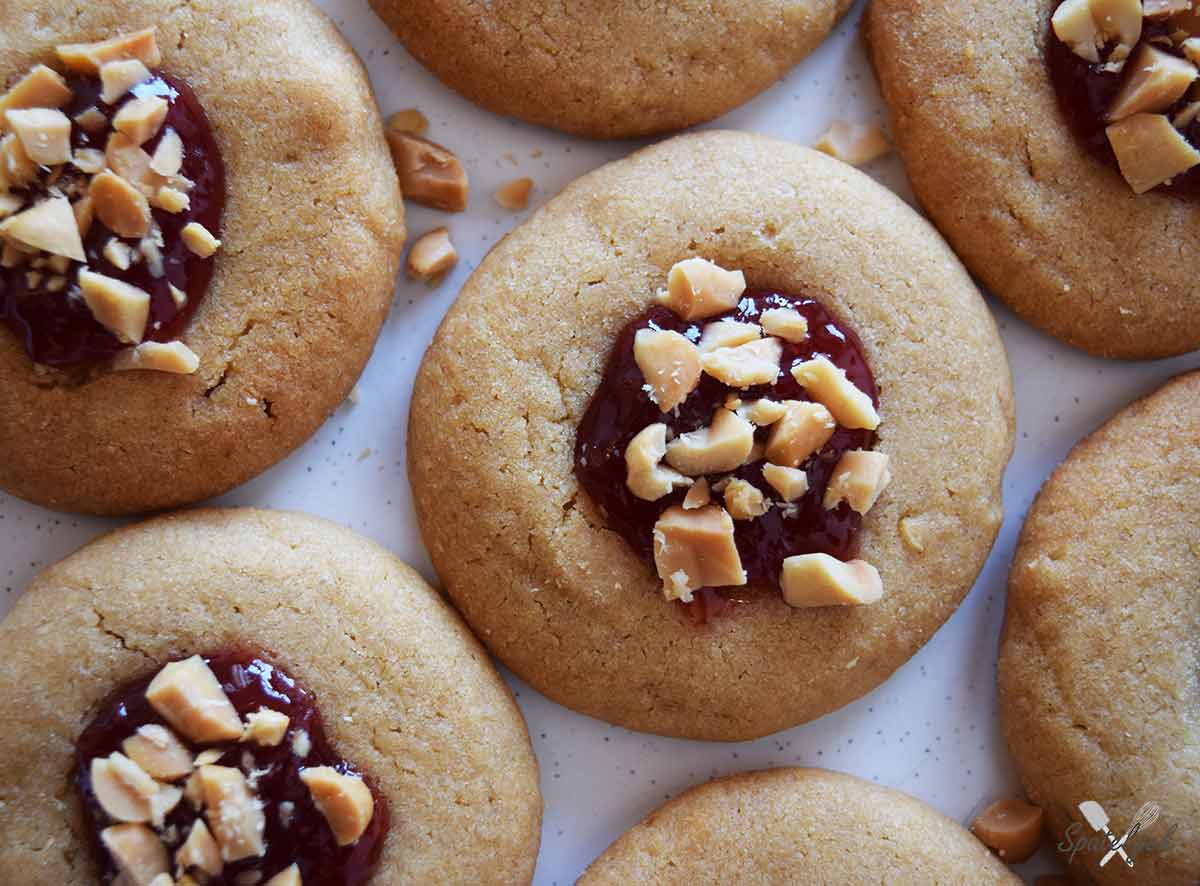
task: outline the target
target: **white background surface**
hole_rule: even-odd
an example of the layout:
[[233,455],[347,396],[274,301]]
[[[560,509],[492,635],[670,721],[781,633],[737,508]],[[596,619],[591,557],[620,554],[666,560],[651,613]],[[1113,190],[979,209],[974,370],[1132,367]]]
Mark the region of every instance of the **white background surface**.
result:
[[[823,719],[755,742],[727,745],[665,739],[629,732],[562,709],[510,677],[529,725],[540,767],[546,817],[536,884],[569,884],[612,840],[665,799],[708,777],[776,765],[814,765],[846,771],[912,793],[963,822],[980,802],[1016,790],[995,712],[994,659],[1002,616],[1006,573],[1021,521],[1040,484],[1074,442],[1132,399],[1150,391],[1174,374],[1200,366],[1200,353],[1155,363],[1123,364],[1090,358],[1051,341],[994,303],[1016,379],[1018,445],[1005,482],[1006,520],[988,564],[962,607],[923,650],[874,693]],[[330,518],[379,541],[434,579],[414,522],[405,470],[405,428],[411,387],[421,355],[462,283],[492,244],[529,214],[504,212],[490,199],[496,185],[525,174],[536,180],[531,211],[584,171],[629,153],[637,144],[586,142],[509,121],[477,109],[445,88],[408,56],[362,0],[323,0],[322,4],[365,60],[384,113],[415,105],[431,119],[430,137],[458,152],[472,177],[471,209],[452,216],[408,205],[411,236],[447,223],[463,260],[435,289],[403,279],[372,360],[360,382],[361,400],[343,406],[308,444],[272,470],[216,503],[300,509]],[[710,126],[759,131],[809,144],[836,118],[883,122],[882,105],[858,35],[862,1],[820,49],[771,90]],[[50,512],[0,494],[0,611],[6,611],[32,575],[117,523]],[[899,161],[893,156],[867,170],[912,201]],[[1021,868],[1029,875],[1054,870],[1045,850],[1039,860]]]

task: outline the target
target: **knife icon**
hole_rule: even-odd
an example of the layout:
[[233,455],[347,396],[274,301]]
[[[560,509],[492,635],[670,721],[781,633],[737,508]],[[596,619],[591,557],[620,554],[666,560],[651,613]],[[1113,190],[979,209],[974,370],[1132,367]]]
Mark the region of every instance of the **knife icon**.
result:
[[1078,806],[1080,812],[1091,827],[1096,831],[1105,835],[1113,851],[1120,855],[1127,865],[1132,868],[1134,863],[1123,850],[1123,840],[1118,840],[1109,829],[1109,817],[1101,805],[1097,801],[1088,800],[1081,802]]

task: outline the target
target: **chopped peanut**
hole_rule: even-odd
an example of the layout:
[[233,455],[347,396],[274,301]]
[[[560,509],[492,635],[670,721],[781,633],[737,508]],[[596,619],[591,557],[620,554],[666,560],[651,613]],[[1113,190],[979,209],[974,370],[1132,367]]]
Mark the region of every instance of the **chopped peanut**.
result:
[[168,872],[169,861],[166,848],[156,834],[143,824],[119,824],[105,829],[100,834],[101,843],[112,857],[123,878],[132,886],[150,886],[156,878]]
[[245,730],[241,740],[253,742],[264,747],[275,747],[281,744],[284,738],[290,721],[288,716],[280,712],[260,706],[258,711],[251,713],[247,716]]
[[683,474],[692,477],[735,470],[743,464],[753,448],[754,440],[754,429],[750,424],[735,413],[719,407],[715,413],[711,425],[679,436],[667,445],[666,462]]
[[130,138],[136,144],[141,145],[157,135],[166,117],[169,107],[166,100],[157,96],[132,99],[123,105],[114,117],[112,123],[114,129]]
[[191,753],[171,731],[157,724],[148,724],[141,727],[122,743],[122,749],[127,756],[153,778],[168,782],[176,781],[190,774],[193,768]]
[[219,846],[202,819],[197,818],[193,823],[192,827],[185,841],[175,853],[175,863],[180,870],[198,870],[215,877],[222,873],[224,865]]
[[1077,55],[1093,63],[1098,63],[1100,59],[1098,50],[1104,45],[1105,41],[1095,20],[1088,0],[1065,0],[1055,11],[1051,20],[1052,27],[1057,37]]
[[783,599],[791,606],[801,608],[841,605],[862,605],[875,602],[882,598],[882,584],[877,570],[865,561],[855,560],[844,563],[826,554],[816,553],[788,557],[784,559],[781,580]]
[[704,328],[697,346],[702,355],[719,349],[735,347],[754,341],[762,337],[763,331],[761,327],[756,324],[737,321],[726,319],[707,324]]
[[500,186],[494,194],[495,201],[503,208],[510,211],[522,211],[527,208],[530,196],[534,183],[531,178],[525,177],[509,181]]
[[756,486],[740,478],[734,478],[726,486],[723,493],[724,502],[727,511],[734,520],[752,520],[765,514],[769,509],[769,505],[762,493]]
[[625,457],[627,468],[627,486],[637,497],[647,501],[655,501],[670,493],[674,488],[690,485],[692,481],[680,473],[660,464],[667,451],[666,437],[667,425],[656,423],[645,428],[632,439],[626,448]]
[[1185,94],[1198,75],[1198,70],[1192,63],[1144,43],[1133,57],[1130,71],[1116,95],[1107,113],[1107,120],[1115,122],[1138,113],[1158,113],[1166,110]]
[[89,191],[96,215],[104,225],[119,236],[129,238],[141,238],[149,232],[152,219],[150,207],[145,195],[123,178],[106,169],[92,178]]
[[761,319],[762,328],[768,334],[789,342],[797,343],[805,341],[808,337],[808,324],[806,318],[796,310],[791,308],[772,308],[763,312]]
[[83,44],[66,44],[57,46],[56,51],[60,59],[70,70],[95,76],[105,63],[123,60],[137,60],[149,67],[157,67],[162,60],[157,44],[154,27],[98,42]]
[[130,759],[119,753],[114,753],[106,758],[94,758],[90,764],[89,773],[93,793],[104,812],[114,820],[124,822],[145,822],[150,820],[150,798],[158,792],[159,787],[156,781]]
[[0,98],[0,122],[4,119],[6,111],[29,108],[60,108],[68,104],[73,97],[73,93],[62,76],[45,65],[40,64],[36,66]]
[[859,450],[850,450],[843,455],[829,480],[824,499],[824,508],[835,509],[842,501],[846,501],[852,510],[864,516],[874,505],[891,480],[888,455],[880,452]]
[[764,480],[776,490],[784,502],[792,502],[807,493],[809,486],[806,472],[797,468],[768,463],[763,468]]
[[836,423],[831,413],[822,404],[799,401],[785,401],[785,415],[773,424],[766,445],[766,457],[771,463],[785,467],[797,467],[813,454],[820,450],[832,436],[836,428]]
[[854,385],[847,377],[844,370],[836,366],[822,355],[807,361],[796,365],[792,369],[792,375],[798,383],[805,387],[811,396],[826,407],[840,425],[849,428],[875,430],[881,422],[870,397]]
[[701,361],[704,372],[731,387],[742,389],[763,384],[774,384],[780,373],[780,361],[782,357],[782,345],[778,338],[769,337],[755,340],[735,347],[719,348],[703,355]]
[[103,102],[109,105],[114,105],[136,85],[150,78],[150,72],[141,61],[131,59],[105,63],[100,70],[102,89],[100,97]]
[[196,773],[202,794],[208,826],[219,845],[224,862],[232,862],[265,854],[265,819],[262,806],[252,794],[242,772],[236,769],[214,765],[206,765],[199,768]]
[[430,282],[438,278],[454,267],[458,260],[458,254],[450,240],[447,228],[441,227],[426,233],[417,239],[410,250],[406,265],[406,271],[410,277],[426,282]]
[[702,477],[695,481],[686,494],[681,506],[686,510],[691,510],[703,507],[707,505],[711,502],[711,495],[708,480]]
[[838,120],[832,123],[830,127],[820,138],[814,146],[818,150],[853,166],[865,165],[891,152],[891,145],[883,131],[880,127],[868,124],[853,124]]
[[329,766],[300,769],[300,778],[308,788],[315,804],[326,820],[334,834],[337,845],[344,846],[354,844],[363,835],[373,816],[374,802],[372,794],[360,777],[342,774]]
[[192,741],[204,743],[235,740],[241,737],[243,730],[241,721],[217,679],[202,658],[197,655],[185,660],[170,663],[163,667],[146,689],[146,697],[152,707],[174,728]]
[[661,412],[669,412],[685,401],[698,385],[701,374],[701,358],[696,346],[680,333],[667,330],[640,329],[635,335],[634,358],[646,381],[646,388],[651,401],[658,405]]
[[68,200],[62,197],[52,197],[0,222],[0,238],[21,246],[64,256],[75,261],[86,261],[75,215]]
[[149,165],[151,170],[165,178],[169,178],[179,173],[182,167],[183,153],[183,141],[174,129],[168,128],[163,134],[154,152]]
[[114,361],[112,368],[116,371],[146,370],[181,375],[194,374],[199,367],[199,358],[187,345],[179,341],[164,343],[151,341],[142,343],[133,348],[122,352]]
[[181,237],[186,247],[193,253],[201,258],[208,258],[215,254],[222,244],[220,240],[216,239],[203,225],[197,222],[190,222],[181,230]]
[[767,398],[762,398],[742,407],[737,411],[755,425],[761,427],[774,424],[787,414],[788,407],[786,403],[774,401]]
[[59,110],[42,108],[8,110],[5,115],[9,126],[17,136],[30,160],[39,165],[52,166],[70,162],[72,155],[70,140],[71,120]]
[[1135,193],[1142,194],[1188,170],[1200,163],[1200,154],[1172,125],[1166,116],[1154,114],[1135,114],[1107,127],[1106,134],[1117,158],[1121,173]]
[[654,554],[657,571],[664,584],[664,593],[667,598],[691,602],[694,591],[702,587],[739,586],[747,582],[734,539],[734,523],[729,514],[719,507],[710,505],[699,509],[687,510],[675,505],[665,510],[654,527]]
[[468,204],[469,182],[467,174],[458,158],[446,148],[407,132],[388,129],[386,134],[404,197],[420,204],[447,211],[460,212],[466,209]]
[[684,320],[702,319],[722,313],[735,307],[746,287],[745,278],[741,271],[727,271],[714,263],[701,258],[692,258],[678,262],[669,270],[667,291],[657,299]]

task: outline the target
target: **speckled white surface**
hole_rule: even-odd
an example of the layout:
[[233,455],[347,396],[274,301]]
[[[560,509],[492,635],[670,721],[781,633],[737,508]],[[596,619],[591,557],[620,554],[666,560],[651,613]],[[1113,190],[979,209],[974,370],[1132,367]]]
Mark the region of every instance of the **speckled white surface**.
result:
[[[918,795],[955,819],[965,820],[982,801],[1016,789],[995,713],[994,660],[1002,614],[1006,572],[1024,513],[1043,480],[1074,442],[1126,403],[1180,372],[1200,366],[1200,354],[1146,364],[1122,364],[1085,357],[1032,330],[994,302],[1015,375],[1019,428],[1016,452],[1005,483],[1006,521],[987,567],[964,605],[922,651],[880,688],[851,706],[815,722],[756,742],[728,745],[661,739],[611,727],[554,705],[510,677],[527,719],[542,771],[545,823],[536,884],[567,884],[617,836],[666,798],[708,777],[775,765],[814,765],[846,771]],[[409,223],[413,236],[447,223],[463,260],[436,289],[403,280],[373,358],[359,384],[360,400],[342,407],[304,448],[259,478],[216,502],[306,510],[330,518],[374,538],[434,578],[416,530],[405,471],[405,429],[411,385],[423,351],[463,281],[491,246],[526,215],[503,212],[489,197],[498,184],[525,174],[536,180],[531,209],[582,173],[634,149],[632,143],[590,143],[501,119],[475,108],[445,88],[409,57],[362,0],[322,0],[367,65],[384,112],[417,106],[431,118],[431,137],[459,152],[472,177],[472,207],[467,213],[450,216],[409,205]],[[764,132],[810,144],[832,120],[883,121],[881,101],[857,34],[862,2],[819,50],[770,91],[711,125]],[[0,494],[0,612],[6,610],[34,573],[117,523],[53,513]],[[900,163],[892,156],[868,171],[911,200]],[[1047,851],[1021,870],[1031,876],[1055,869]]]

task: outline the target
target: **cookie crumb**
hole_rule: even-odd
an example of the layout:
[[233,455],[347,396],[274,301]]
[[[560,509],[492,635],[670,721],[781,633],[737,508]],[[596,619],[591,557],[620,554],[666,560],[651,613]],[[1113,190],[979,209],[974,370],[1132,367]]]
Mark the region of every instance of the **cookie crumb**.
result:
[[528,206],[530,194],[534,185],[533,179],[527,177],[523,177],[506,182],[495,191],[494,196],[496,203],[506,210],[517,212],[525,210]]

